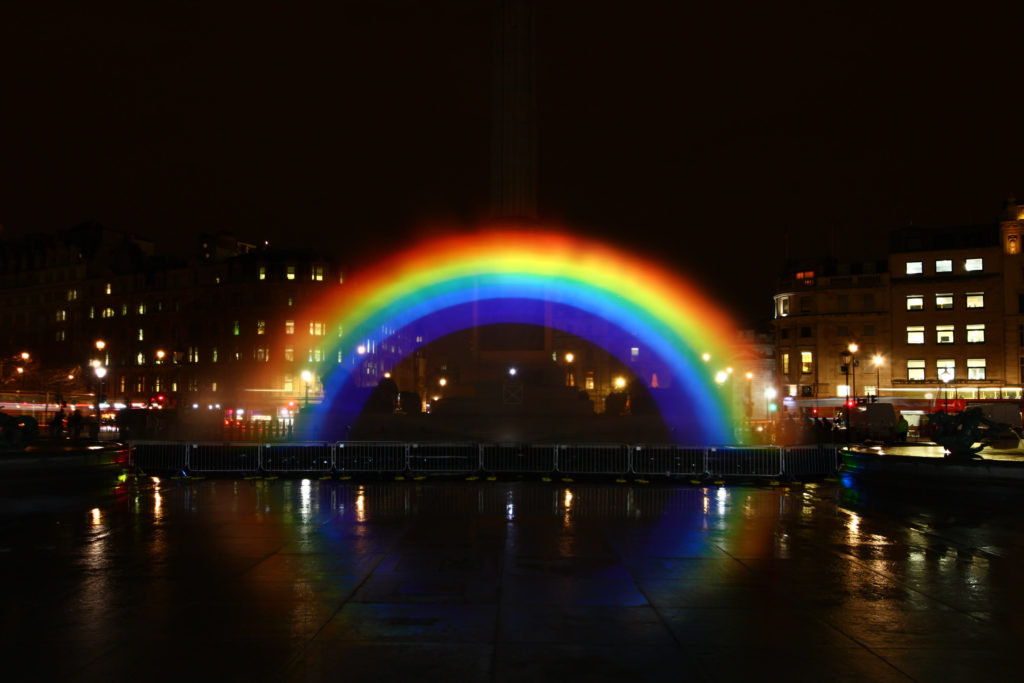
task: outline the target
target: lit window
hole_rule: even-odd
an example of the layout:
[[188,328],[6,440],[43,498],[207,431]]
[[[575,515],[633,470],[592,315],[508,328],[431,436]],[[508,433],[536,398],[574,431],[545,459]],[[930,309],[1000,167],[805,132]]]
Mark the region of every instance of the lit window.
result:
[[258,276],[259,280],[265,280],[266,278],[266,267],[264,266],[259,266],[258,271]]
[[89,319],[94,319],[95,317],[95,307],[91,306],[90,306],[88,315]]
[[779,317],[785,317],[789,315],[790,310],[790,306],[789,297],[780,297],[778,301],[778,313]]
[[286,276],[288,280],[295,280],[295,270],[296,272],[295,266],[287,266],[286,271]]
[[137,355],[136,359],[137,365],[141,366],[145,364],[145,354],[142,352],[138,352]]
[[322,361],[323,357],[322,350],[318,348],[313,350],[312,355],[312,361],[317,362]]
[[103,318],[110,318],[114,317],[115,313],[114,309],[108,307],[103,309],[101,316]]
[[840,397],[849,397],[851,394],[850,385],[837,385],[837,395]]
[[639,347],[631,347],[630,352],[631,359],[637,359],[639,355]]
[[806,286],[812,286],[814,283],[815,271],[804,271],[802,272],[797,272],[795,275],[796,279]]
[[265,362],[267,359],[267,351],[263,348],[256,348],[255,351],[255,360]]
[[56,331],[55,340],[58,341],[66,341],[66,331],[63,329]]
[[212,351],[212,361],[213,363],[217,363],[219,359],[219,355],[218,348],[213,346]]
[[144,332],[143,328],[139,328],[137,332],[137,340],[139,341],[143,341],[144,339]]
[[936,369],[938,377],[943,381],[951,380],[955,378],[955,359],[938,359],[936,362]]
[[137,314],[142,315],[146,314],[146,304],[144,303],[140,303],[137,307]]
[[318,281],[323,281],[324,275],[324,270],[323,266],[313,266],[311,270],[311,280]]
[[588,374],[585,379],[585,389],[589,390],[593,390],[595,385],[595,379],[592,374]]
[[67,301],[74,301],[78,299],[78,289],[70,289],[67,293]]
[[966,331],[967,343],[985,343],[985,324],[968,324],[966,327]]
[[935,305],[937,310],[948,310],[953,308],[954,304],[954,298],[952,293],[945,293],[943,294],[936,294],[936,301]]
[[292,307],[294,304],[294,298],[292,297],[288,297],[287,302],[287,306]]
[[971,380],[982,380],[986,379],[986,358],[976,358],[974,359],[968,358],[966,362],[967,368],[967,377]]
[[813,352],[807,351],[801,351],[801,374],[811,374],[813,370]]
[[67,317],[67,311],[64,309],[59,309],[56,313],[56,322],[62,322],[66,321]]
[[941,344],[950,344],[954,343],[954,325],[936,325],[936,343]]
[[909,344],[925,344],[925,330],[924,326],[907,326],[906,330],[907,342]]
[[295,328],[295,324],[293,320],[287,320],[285,323],[285,333],[289,335],[294,334]]
[[789,374],[789,365],[790,353],[783,353],[781,357],[782,363],[782,374],[786,376],[790,375]]
[[983,270],[983,259],[979,258],[973,258],[969,259],[966,259],[964,263],[964,270],[970,272],[975,271],[979,271]]
[[261,335],[265,334],[266,328],[266,322],[263,320],[257,320],[257,335]]
[[947,273],[952,272],[952,260],[945,259],[935,261],[935,273]]
[[123,316],[127,316],[128,314],[128,305],[127,303],[123,303],[121,307],[121,315]]
[[906,275],[912,275],[921,274],[923,271],[923,262],[919,261],[914,261],[910,262],[906,262]]
[[284,356],[286,361],[294,361],[294,347],[286,347],[284,352]]
[[311,321],[309,326],[310,334],[314,336],[322,336],[324,329],[324,323],[321,321]]
[[105,294],[110,295],[112,292],[112,285],[108,282],[105,286]]
[[977,309],[984,308],[984,293],[978,292],[966,294],[966,307],[969,309]]
[[916,294],[914,295],[907,295],[906,300],[906,309],[912,311],[923,310],[923,295]]
[[907,376],[908,380],[925,380],[925,360],[921,359],[907,359]]
[[188,361],[191,363],[199,363],[199,348],[196,346],[188,346]]
[[283,382],[283,390],[289,392],[294,391],[294,379],[292,375],[285,375]]
[[239,336],[240,334],[240,321],[234,319],[233,324],[233,335],[235,336]]
[[211,391],[215,393],[216,392],[218,391],[218,386],[216,381],[212,381],[210,387],[211,385]]
[[343,353],[340,349],[337,353],[337,363],[341,364],[343,361]]

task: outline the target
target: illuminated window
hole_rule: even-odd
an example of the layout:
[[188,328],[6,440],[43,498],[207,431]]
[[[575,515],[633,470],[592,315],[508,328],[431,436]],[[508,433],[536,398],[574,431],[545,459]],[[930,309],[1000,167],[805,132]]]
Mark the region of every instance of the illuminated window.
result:
[[337,363],[341,364],[343,361],[343,353],[340,349],[337,353]]
[[292,297],[288,297],[287,302],[287,306],[292,307],[294,304],[294,298]]
[[585,389],[589,390],[593,390],[595,386],[595,379],[593,374],[588,373],[585,379]]
[[954,298],[952,293],[946,293],[942,294],[936,294],[935,308],[939,310],[948,310],[954,308]]
[[936,343],[941,344],[950,344],[954,343],[954,325],[936,325]]
[[267,355],[267,350],[263,348],[256,348],[254,355],[256,361],[264,362],[268,360]]
[[976,358],[974,359],[968,358],[966,362],[967,368],[967,377],[971,380],[982,380],[986,379],[986,358]]
[[285,333],[289,335],[294,334],[295,329],[295,325],[294,320],[287,320],[285,323]]
[[906,326],[906,336],[908,344],[925,344],[925,330],[924,326]]
[[128,314],[128,305],[127,303],[123,303],[121,307],[121,315],[123,316],[127,316]]
[[786,376],[790,375],[789,374],[789,365],[790,353],[783,353],[781,357],[782,363],[782,374]]
[[985,343],[985,324],[968,324],[966,327],[966,338],[967,343]]
[[188,355],[188,361],[191,363],[199,363],[199,348],[196,346],[189,346],[187,351]]
[[219,355],[218,348],[213,346],[212,351],[212,361],[213,363],[217,363],[219,359]]
[[211,385],[211,391],[215,393],[218,391],[218,385],[216,381],[212,381],[210,387]]
[[778,301],[778,313],[779,317],[785,317],[789,315],[790,311],[790,304],[789,297],[780,297]]
[[110,318],[114,317],[115,313],[114,309],[108,307],[103,309],[101,313],[101,318]]
[[984,308],[984,293],[980,292],[966,293],[966,307],[969,309],[977,309]]
[[317,336],[322,336],[324,331],[324,325],[322,321],[311,321],[309,327],[310,335]]
[[935,273],[947,273],[952,272],[952,260],[946,259],[941,260],[937,260],[935,263]]
[[637,359],[639,355],[639,347],[631,347],[630,352],[631,359]]
[[154,378],[153,383],[153,387],[154,391],[160,391],[162,385],[161,380],[162,379],[158,376]]
[[343,326],[339,324],[338,328],[338,332],[337,335],[339,339],[343,337]]
[[266,267],[264,266],[259,266],[258,269],[258,276],[259,280],[265,280],[266,278]]
[[811,374],[813,370],[813,352],[807,351],[801,351],[801,374]]
[[813,286],[814,282],[815,272],[813,271],[804,271],[795,273],[795,277],[798,281],[806,286]]
[[285,375],[283,382],[283,390],[289,392],[294,391],[294,379],[292,375]]
[[286,278],[289,280],[295,280],[295,273],[296,269],[295,266],[287,266],[286,271]]
[[906,309],[912,311],[923,310],[923,295],[916,294],[914,295],[907,295],[906,300]]
[[105,294],[110,295],[112,292],[112,285],[108,282],[105,286]]
[[62,329],[56,332],[55,339],[57,341],[66,341],[66,330]]
[[67,293],[67,301],[74,301],[78,299],[78,289],[69,289]]
[[966,259],[964,263],[964,270],[970,272],[975,271],[979,271],[983,270],[983,259],[979,258],[973,258],[969,259]]
[[324,270],[323,266],[313,266],[311,269],[311,280],[316,281],[323,281],[324,275]]
[[143,341],[144,339],[144,332],[143,328],[139,328],[137,332],[137,340],[139,341]]
[[907,359],[907,376],[908,380],[925,380],[926,363],[924,359]]
[[136,361],[137,365],[141,366],[145,364],[145,355],[142,351],[137,353]]
[[137,314],[142,315],[146,314],[146,304],[144,303],[140,303],[137,307]]
[[233,324],[233,335],[235,336],[239,336],[240,334],[240,321],[234,319]]
[[257,320],[257,335],[261,335],[265,334],[266,330],[266,322],[263,320]]
[[286,347],[284,352],[284,356],[286,361],[294,361],[294,347]]
[[94,319],[95,317],[95,307],[91,306],[90,306],[88,315],[89,319]]
[[936,364],[937,376],[943,381],[955,379],[955,359],[937,359]]
[[67,320],[67,311],[64,309],[59,309],[56,313],[56,322],[63,322]]
[[910,262],[906,262],[906,275],[912,275],[921,274],[923,271],[923,262],[919,261],[914,261]]

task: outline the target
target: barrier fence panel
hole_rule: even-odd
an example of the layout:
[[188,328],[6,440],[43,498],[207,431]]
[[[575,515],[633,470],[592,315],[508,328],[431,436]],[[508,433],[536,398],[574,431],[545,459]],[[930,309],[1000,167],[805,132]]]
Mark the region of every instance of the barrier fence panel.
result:
[[407,468],[407,445],[403,442],[341,442],[336,444],[334,468],[339,472],[360,473],[358,472],[389,473],[404,472]]
[[134,441],[129,443],[132,467],[143,473],[175,473],[183,471],[187,464],[187,444],[176,442]]
[[229,442],[219,443],[209,443],[190,443],[188,450],[188,469],[192,472],[240,472],[255,473],[260,470],[260,445],[256,443]]
[[707,473],[713,476],[734,477],[778,477],[782,475],[782,466],[781,449],[777,447],[764,446],[760,447],[743,447],[717,446],[707,449]]
[[550,444],[538,444],[499,443],[495,444],[481,444],[480,449],[481,469],[488,472],[534,473],[549,473],[555,470],[555,455],[557,446]]
[[333,467],[333,446],[329,443],[290,443],[268,443],[263,445],[261,464],[263,470],[269,472],[302,472],[319,473],[330,472]]
[[409,470],[414,473],[464,473],[475,472],[480,469],[480,449],[477,443],[424,443],[409,445]]
[[640,475],[687,476],[702,476],[706,473],[705,454],[705,449],[700,447],[665,444],[649,444],[632,447],[632,468],[634,473]]
[[825,444],[826,445],[790,446],[783,448],[783,470],[786,476],[833,476],[838,471],[839,455],[838,446]]
[[557,453],[557,471],[566,474],[609,474],[624,475],[629,472],[630,464],[630,456],[629,447],[623,444],[575,444],[571,445],[559,445]]

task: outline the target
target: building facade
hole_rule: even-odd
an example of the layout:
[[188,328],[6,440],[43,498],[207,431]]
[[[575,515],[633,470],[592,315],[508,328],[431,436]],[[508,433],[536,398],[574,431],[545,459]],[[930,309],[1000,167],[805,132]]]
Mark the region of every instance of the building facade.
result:
[[906,228],[893,231],[885,260],[846,264],[828,260],[791,264],[780,280],[774,296],[776,358],[779,384],[790,410],[836,407],[851,398],[877,397],[920,412],[976,400],[1021,400],[1024,359],[1024,260],[1022,253],[1024,205],[1011,200],[1000,223],[950,228]]

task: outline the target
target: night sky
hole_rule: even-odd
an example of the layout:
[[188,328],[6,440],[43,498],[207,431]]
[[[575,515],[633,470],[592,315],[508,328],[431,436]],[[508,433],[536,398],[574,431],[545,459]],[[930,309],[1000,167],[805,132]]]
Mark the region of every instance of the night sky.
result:
[[[746,323],[770,316],[772,281],[785,254],[869,256],[894,227],[992,222],[1009,195],[1024,196],[1023,3],[970,3],[948,12],[934,3],[893,7],[860,3],[711,3],[696,9],[683,3],[562,0],[541,3],[537,13],[539,198],[542,220],[658,257],[697,281]],[[358,267],[408,238],[449,225],[466,230],[488,214],[490,163],[492,8],[487,0],[377,0],[354,3],[7,3],[0,12],[0,49],[5,67],[0,115],[0,218],[5,236],[57,231],[88,219],[159,240],[227,229],[243,239],[325,248]]]

